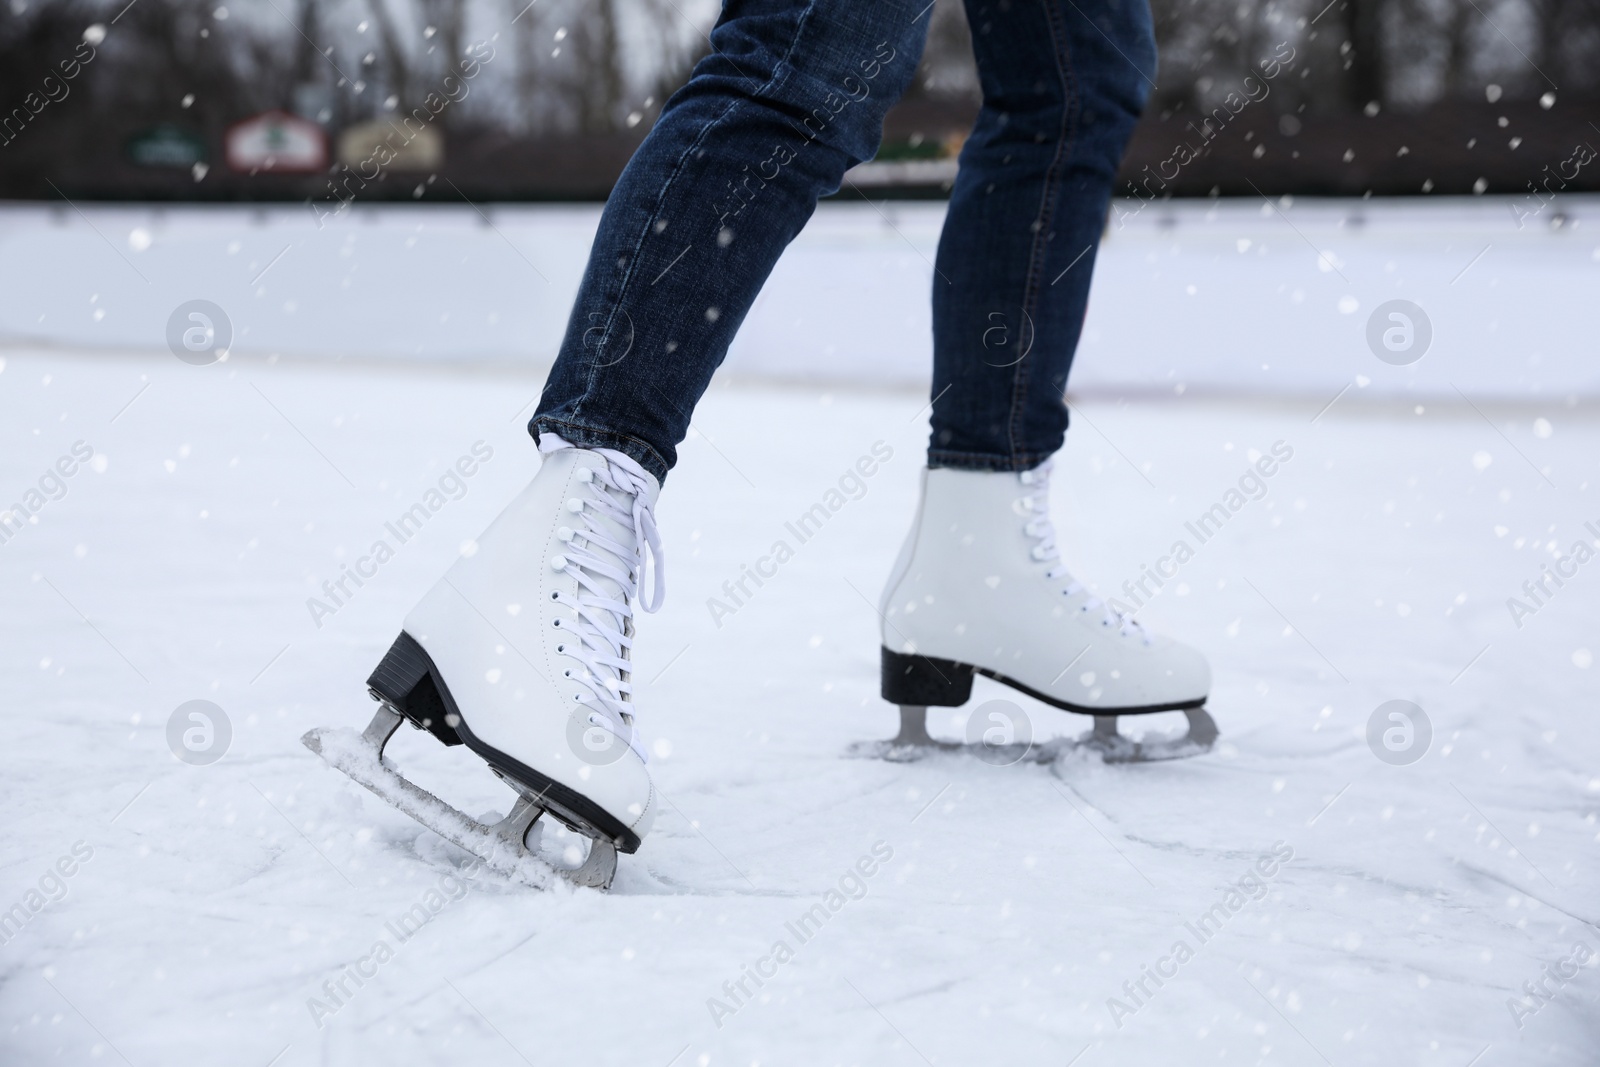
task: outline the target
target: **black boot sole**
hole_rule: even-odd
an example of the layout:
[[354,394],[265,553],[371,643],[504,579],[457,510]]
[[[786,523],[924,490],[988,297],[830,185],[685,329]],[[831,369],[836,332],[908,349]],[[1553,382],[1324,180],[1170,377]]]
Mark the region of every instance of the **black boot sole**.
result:
[[1184,711],[1205,706],[1207,697],[1176,703],[1118,707],[1093,707],[1073,704],[1047,695],[1002,674],[988,669],[941,658],[899,653],[881,648],[881,694],[884,700],[901,706],[954,707],[963,705],[970,699],[973,677],[980,674],[1051,706],[1074,713],[1097,716],[1148,714],[1167,711]]
[[481,741],[471,731],[431,658],[416,640],[403,630],[368,680],[369,692],[394,710],[447,745],[465,745],[501,776],[521,786],[527,797],[579,833],[611,842],[619,852],[634,853],[642,842],[637,834],[592,800]]

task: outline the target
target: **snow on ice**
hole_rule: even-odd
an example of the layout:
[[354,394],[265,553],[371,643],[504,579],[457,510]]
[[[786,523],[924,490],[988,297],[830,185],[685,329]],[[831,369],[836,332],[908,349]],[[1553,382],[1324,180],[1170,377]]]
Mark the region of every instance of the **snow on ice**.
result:
[[[916,338],[871,388],[838,380],[925,298],[926,266],[897,234],[856,236],[827,211],[803,256],[838,241],[868,261],[823,296],[777,280],[726,381],[709,393],[658,508],[669,560],[666,607],[639,624],[639,719],[665,801],[655,830],[609,891],[532,892],[484,870],[305,751],[308,728],[365,725],[365,680],[411,604],[537,468],[523,425],[543,380],[538,366],[449,361],[448,329],[415,333],[427,359],[332,361],[276,318],[288,299],[354,357],[388,346],[416,308],[344,322],[309,281],[361,225],[331,233],[331,255],[299,245],[254,285],[241,261],[211,287],[155,295],[83,226],[71,262],[19,259],[38,237],[26,218],[9,230],[0,393],[0,579],[6,707],[4,881],[0,885],[0,1045],[5,1063],[770,1064],[1592,1064],[1600,990],[1600,777],[1595,675],[1599,433],[1592,388],[1594,266],[1579,237],[1548,256],[1467,226],[1452,250],[1376,223],[1337,250],[1347,285],[1274,217],[1202,236],[1203,204],[1176,225],[1109,244],[1052,508],[1066,561],[1084,581],[1209,654],[1220,740],[1210,754],[1161,764],[1111,765],[1068,743],[1090,724],[979,680],[971,705],[930,714],[933,734],[960,740],[971,707],[1011,699],[1059,758],[996,767],[957,752],[905,763],[848,758],[852,745],[893,735],[897,711],[879,700],[876,597],[908,520],[926,424],[925,389],[897,383],[926,351]],[[411,778],[473,815],[506,812],[513,795],[469,754],[403,729],[388,752]],[[1366,349],[1363,316],[1391,295],[1421,300],[1434,320],[1434,351],[1412,367],[1386,365]],[[237,351],[209,367],[182,363],[163,348],[167,313],[199,296],[230,306]],[[514,263],[455,256],[442,303],[482,337]],[[278,250],[257,228],[125,215],[153,236],[131,261],[146,267],[183,233],[197,248],[253,240],[258,273]],[[220,760],[183,763],[178,707],[199,699],[220,708],[230,739]],[[801,543],[786,531],[867,454],[875,473]],[[725,590],[781,539],[793,554],[733,611]],[[827,318],[826,384],[793,382],[796,354]],[[564,285],[582,257],[579,223],[559,248],[526,247]],[[1387,286],[1386,258],[1408,279],[1435,270],[1438,302]],[[522,278],[530,304],[565,321],[561,298]],[[505,298],[503,352],[522,335],[525,311]],[[1265,240],[1282,260],[1234,271]],[[1220,301],[1194,317],[1183,284]],[[1139,317],[1117,336],[1106,308]],[[358,253],[362,271],[404,270]],[[560,329],[541,321],[529,350]]]

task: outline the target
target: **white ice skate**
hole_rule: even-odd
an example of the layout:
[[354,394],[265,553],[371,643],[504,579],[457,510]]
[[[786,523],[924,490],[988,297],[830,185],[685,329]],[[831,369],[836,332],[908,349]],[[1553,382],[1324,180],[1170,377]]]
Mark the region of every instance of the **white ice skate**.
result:
[[[969,700],[974,674],[982,674],[1059,709],[1094,716],[1094,728],[1083,740],[1113,762],[1170,758],[1206,751],[1217,738],[1217,728],[1204,707],[1210,684],[1209,666],[1198,651],[1148,631],[1091,595],[1060,564],[1047,505],[1049,462],[1031,471],[1015,473],[937,469],[924,471],[920,504],[880,602],[882,626],[882,697],[901,708],[901,732],[878,753],[903,758],[928,749],[962,747],[934,741],[926,731],[926,708],[960,706]],[[1185,711],[1190,725],[1186,737],[1136,743],[1117,733],[1117,717],[1174,710]]]
[[[488,866],[530,884],[543,885],[552,869],[579,884],[608,887],[616,869],[616,851],[634,853],[652,823],[658,805],[631,712],[632,597],[647,611],[657,610],[664,590],[663,558],[652,514],[660,487],[655,478],[622,453],[569,448],[545,434],[546,459],[535,478],[405,618],[403,631],[367,682],[380,708],[366,732],[313,730],[302,740],[330,763],[445,838],[483,858]],[[382,756],[382,748],[403,720],[450,745],[464,743],[520,794],[512,813],[493,826],[471,819],[402,778]],[[576,869],[553,868],[535,856],[528,833],[546,811],[592,841],[587,858]],[[653,558],[653,595],[642,595],[647,553]]]

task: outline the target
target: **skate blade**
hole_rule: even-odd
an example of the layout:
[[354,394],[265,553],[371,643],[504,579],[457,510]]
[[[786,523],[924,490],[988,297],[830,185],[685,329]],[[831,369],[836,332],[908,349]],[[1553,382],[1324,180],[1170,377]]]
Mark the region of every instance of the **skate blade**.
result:
[[915,762],[943,754],[962,754],[994,766],[1008,766],[1024,762],[1048,765],[1072,751],[1085,750],[1097,753],[1108,764],[1151,762],[1194,757],[1211,750],[1220,733],[1206,709],[1187,709],[1188,732],[1178,736],[1151,736],[1135,741],[1117,733],[1117,716],[1095,716],[1095,728],[1074,741],[1064,740],[999,746],[961,743],[936,739],[927,733],[925,706],[901,706],[901,729],[893,740],[856,742],[847,748],[846,755],[852,758],[870,758],[899,763]]
[[496,822],[483,822],[470,817],[403,777],[382,759],[383,746],[404,718],[386,707],[380,710],[364,734],[347,728],[319,728],[306,732],[301,742],[330,765],[437,835],[479,858],[486,867],[515,882],[537,889],[549,889],[556,876],[577,885],[608,889],[617,871],[616,851],[611,842],[592,840],[589,856],[576,868],[559,867],[534,854],[529,845],[530,834],[537,841],[536,823],[544,811],[535,797],[520,795],[508,814]]
[[970,757],[991,765],[1008,766],[1022,762],[1037,763],[1050,763],[1059,755],[1062,745],[1059,741],[997,745],[963,743],[943,740],[931,736],[926,729],[926,706],[901,705],[901,728],[896,737],[888,740],[857,742],[847,747],[846,757],[876,759],[898,763],[910,763],[941,755],[956,755]]
[[956,743],[938,741],[918,742],[903,742],[898,739],[854,742],[847,747],[845,752],[846,758],[875,759],[898,763],[917,762],[937,755],[955,752],[965,747]]
[[847,747],[847,757],[878,759],[900,763],[915,762],[936,754],[956,752],[965,747],[957,743],[938,740],[929,735],[926,728],[926,707],[902,706],[900,731],[894,739],[858,742]]
[[897,739],[855,742],[846,747],[846,758],[875,759],[893,763],[912,763],[942,756],[952,756],[972,759],[995,766],[1008,766],[1020,763],[1048,764],[1054,761],[1069,744],[1058,740],[1035,744],[1018,744],[999,746],[960,743],[933,739],[926,741],[904,741]]
[[1218,728],[1205,708],[1185,709],[1189,729],[1184,734],[1147,736],[1136,741],[1120,735],[1117,728],[1118,716],[1096,716],[1093,729],[1079,738],[1076,746],[1098,753],[1104,763],[1111,764],[1155,762],[1195,757],[1211,750],[1219,736]]

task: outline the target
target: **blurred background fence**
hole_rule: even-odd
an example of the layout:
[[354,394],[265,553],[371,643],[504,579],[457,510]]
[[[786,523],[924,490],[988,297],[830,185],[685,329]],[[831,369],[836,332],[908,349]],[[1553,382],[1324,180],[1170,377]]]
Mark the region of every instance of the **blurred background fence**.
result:
[[[719,5],[709,0],[136,0],[3,0],[0,34],[0,199],[308,200],[348,191],[361,200],[602,200],[638,142],[704,51]],[[1141,197],[1274,194],[1412,195],[1600,190],[1600,0],[1153,0],[1161,52],[1159,81],[1124,167],[1120,192]],[[920,76],[889,118],[880,157],[853,173],[851,185],[874,195],[939,196],[949,187],[956,153],[979,102],[965,21],[958,0],[937,0]],[[403,147],[367,182],[350,180],[386,139]],[[1264,61],[1277,75],[1261,81]]]

